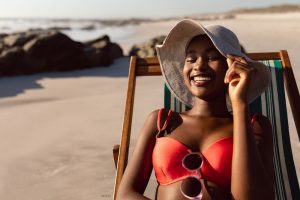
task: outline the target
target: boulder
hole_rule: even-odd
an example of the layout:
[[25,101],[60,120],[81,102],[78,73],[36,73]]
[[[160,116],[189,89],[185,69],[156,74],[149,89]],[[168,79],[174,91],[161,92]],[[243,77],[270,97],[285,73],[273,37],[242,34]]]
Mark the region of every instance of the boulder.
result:
[[27,42],[34,38],[37,34],[33,32],[23,32],[21,33],[17,33],[9,35],[3,38],[3,42],[4,46],[9,47],[18,46],[22,46]]
[[0,55],[0,76],[8,76],[22,74],[26,73],[26,67],[24,61],[25,54],[24,50],[20,47],[14,47],[12,48],[1,51],[3,52]]
[[37,29],[26,31],[28,32],[14,33],[9,35],[3,34],[0,35],[0,76],[38,73],[36,72],[52,71],[71,70],[99,66],[107,66],[112,64],[113,60],[123,56],[123,51],[119,45],[111,42],[109,37],[106,35],[91,41],[84,43],[74,41],[59,31],[51,30],[43,30]]
[[94,40],[89,41],[85,43],[85,51],[86,55],[92,66],[107,66],[113,63],[114,58],[115,59],[123,56],[123,51],[119,45],[111,42],[109,36],[105,35],[103,36],[98,38]]
[[26,54],[26,62],[30,67],[30,71],[38,72],[42,71],[57,70],[63,70],[78,69],[87,67],[89,64],[85,56],[83,46],[81,43],[74,41],[67,36],[59,32],[55,31],[50,31],[39,35],[35,38],[25,44],[23,48]]
[[140,44],[133,45],[129,52],[129,55],[132,56],[137,56],[143,58],[148,57],[152,57],[157,55],[156,53],[155,46],[159,44],[162,44],[166,36],[162,35],[151,39],[147,42]]

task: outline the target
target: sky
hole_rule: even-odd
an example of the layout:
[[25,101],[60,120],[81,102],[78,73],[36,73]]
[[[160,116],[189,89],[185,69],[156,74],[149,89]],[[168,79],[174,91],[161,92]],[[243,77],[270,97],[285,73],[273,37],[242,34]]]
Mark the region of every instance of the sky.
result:
[[67,0],[0,0],[0,18],[66,18],[89,19],[109,19],[132,18],[156,18],[178,16],[182,16],[194,14],[217,12],[228,11],[237,8],[249,8],[267,6],[277,4],[291,3],[292,4],[300,4],[300,0],[146,0]]

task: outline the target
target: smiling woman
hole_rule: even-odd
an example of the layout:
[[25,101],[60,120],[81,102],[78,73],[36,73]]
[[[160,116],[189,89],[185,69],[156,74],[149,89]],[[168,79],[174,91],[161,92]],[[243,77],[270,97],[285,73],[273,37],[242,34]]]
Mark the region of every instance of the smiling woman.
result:
[[[147,199],[143,194],[148,182],[153,165],[158,184],[156,192],[156,199],[170,200],[193,199],[251,199],[274,199],[274,178],[272,158],[273,154],[271,131],[269,120],[262,116],[250,119],[248,108],[248,104],[264,91],[271,79],[267,67],[252,60],[242,52],[239,42],[235,34],[224,26],[214,25],[204,27],[193,20],[183,20],[172,29],[162,45],[157,47],[158,56],[165,81],[172,93],[180,100],[192,108],[188,111],[177,113],[171,111],[157,110],[150,113],[140,133],[134,152],[123,176],[116,199]],[[254,133],[260,135],[264,143],[254,138]],[[261,78],[265,80],[258,83]],[[230,113],[229,107],[233,110]]]

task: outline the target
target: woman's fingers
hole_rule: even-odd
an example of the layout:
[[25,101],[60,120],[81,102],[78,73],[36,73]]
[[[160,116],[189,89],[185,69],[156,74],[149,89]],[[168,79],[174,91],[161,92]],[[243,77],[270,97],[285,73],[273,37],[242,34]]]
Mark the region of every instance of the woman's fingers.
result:
[[240,72],[237,68],[235,64],[233,64],[228,70],[228,72],[226,76],[227,76],[227,83],[230,83],[233,79],[241,77],[240,76]]
[[[244,77],[251,72],[251,71],[255,69],[251,66],[245,63],[239,62],[240,61],[236,61],[232,62],[227,71],[225,75],[224,82],[227,83],[231,82],[233,78],[241,77],[242,76]],[[229,65],[231,61],[228,61]],[[230,60],[229,58],[228,60]]]
[[226,60],[228,65],[228,69],[225,75],[224,82],[226,83],[230,82],[229,81],[227,77],[229,76],[227,76],[229,72],[232,67],[234,62],[238,62],[240,64],[248,64],[244,58],[242,57],[232,55],[228,54],[227,53],[227,58]]
[[246,101],[248,94],[249,83],[250,83],[252,72],[255,68],[253,67],[252,63],[247,63],[247,62],[244,58],[237,56],[228,55],[228,59],[227,57],[229,67],[227,71],[224,79],[225,83],[229,83],[229,95],[231,100],[241,100]]
[[232,75],[232,73],[234,73],[238,74],[242,72],[243,71],[236,69],[239,68],[243,68],[245,71],[247,68],[248,67],[243,65],[246,65],[237,61],[233,61],[233,63],[231,59],[227,59],[228,64],[230,64],[228,69],[225,75],[224,81],[225,83],[229,83],[231,79]]
[[228,54],[227,57],[228,58],[229,58],[234,61],[234,60],[245,64],[249,64],[248,63],[245,58],[241,57],[242,56],[237,56]]
[[228,78],[227,77],[228,73],[231,69],[232,63],[233,65],[234,60],[228,57],[226,60],[228,65],[228,70],[227,70],[224,78],[224,82],[227,83],[228,83]]

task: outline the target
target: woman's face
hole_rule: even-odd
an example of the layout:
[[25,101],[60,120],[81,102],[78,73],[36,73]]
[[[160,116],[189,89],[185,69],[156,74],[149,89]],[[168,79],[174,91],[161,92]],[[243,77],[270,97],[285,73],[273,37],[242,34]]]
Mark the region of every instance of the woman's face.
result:
[[187,48],[186,53],[185,64],[183,70],[184,81],[187,87],[193,95],[204,100],[209,100],[225,95],[227,86],[224,81],[225,74],[228,68],[227,64],[226,59],[215,47],[207,35],[196,36],[196,37],[192,39]]

